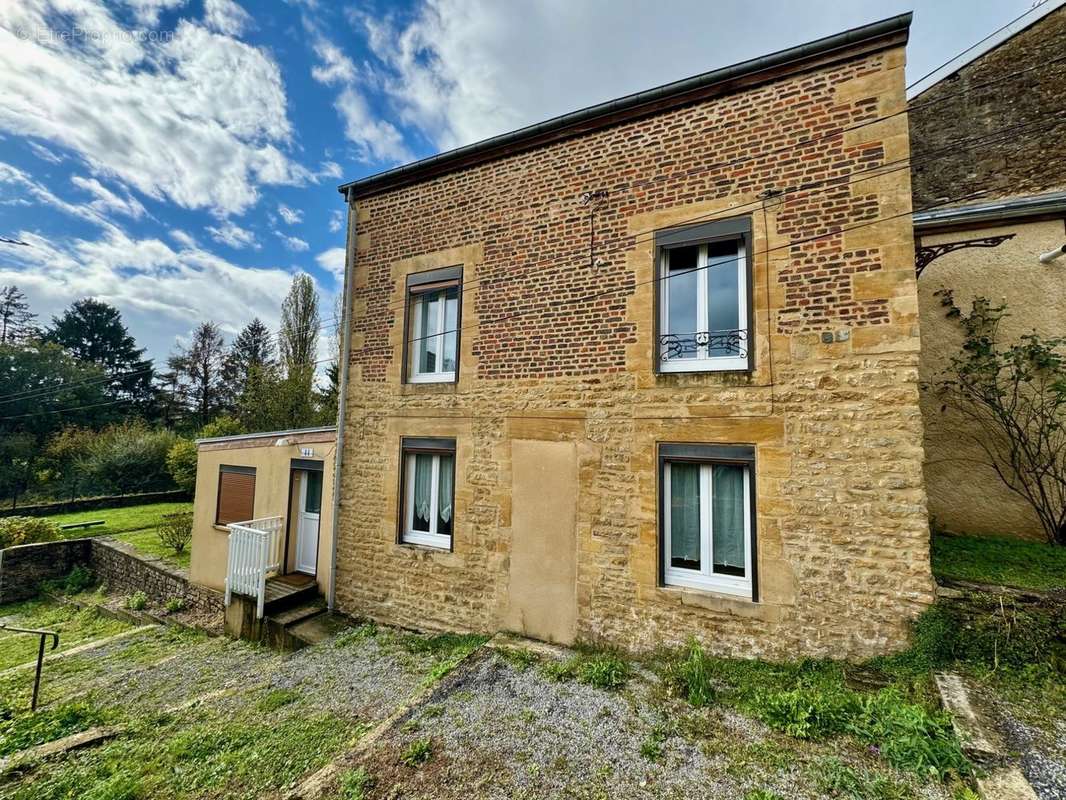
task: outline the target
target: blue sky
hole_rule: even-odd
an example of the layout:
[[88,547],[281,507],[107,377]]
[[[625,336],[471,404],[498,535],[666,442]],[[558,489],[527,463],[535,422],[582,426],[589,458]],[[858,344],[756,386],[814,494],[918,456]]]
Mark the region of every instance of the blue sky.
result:
[[[418,0],[406,3],[331,3],[321,0],[238,2],[231,0],[5,0],[0,5],[0,234],[30,243],[25,247],[0,244],[0,285],[14,283],[24,290],[44,322],[81,296],[95,296],[119,306],[138,341],[162,360],[199,320],[213,319],[230,337],[255,315],[276,327],[280,302],[294,273],[308,272],[321,287],[324,321],[331,321],[343,263],[344,219],[337,184],[564,112],[910,10],[915,10],[907,73],[914,79],[1030,7],[1026,0],[854,0],[850,2],[561,0]],[[324,356],[331,330],[325,326],[319,351]]]

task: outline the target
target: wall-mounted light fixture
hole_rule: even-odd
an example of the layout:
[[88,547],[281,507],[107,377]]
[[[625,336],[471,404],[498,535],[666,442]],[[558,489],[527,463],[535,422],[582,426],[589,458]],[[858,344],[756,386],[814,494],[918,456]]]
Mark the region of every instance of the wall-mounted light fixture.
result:
[[1039,262],[1042,264],[1049,264],[1062,256],[1066,253],[1066,244],[1065,244],[1056,249],[1045,253],[1039,256]]

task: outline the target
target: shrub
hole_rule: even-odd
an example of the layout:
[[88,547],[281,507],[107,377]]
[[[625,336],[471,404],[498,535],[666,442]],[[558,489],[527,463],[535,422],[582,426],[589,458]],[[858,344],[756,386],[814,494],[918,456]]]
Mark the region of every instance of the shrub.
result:
[[56,523],[45,518],[16,516],[12,517],[0,518],[0,549],[23,544],[52,541],[59,537],[60,529]]
[[67,576],[63,585],[62,590],[66,595],[74,595],[86,589],[94,583],[94,576],[91,570],[82,565],[76,565]]
[[428,761],[432,754],[432,747],[430,739],[425,738],[412,741],[405,749],[400,757],[401,762],[411,767],[418,767]]
[[177,513],[164,515],[160,523],[157,534],[160,541],[163,545],[170,548],[178,555],[182,554],[191,541],[193,525],[193,512],[179,512]]
[[125,607],[130,610],[137,611],[144,610],[148,604],[148,599],[146,595],[143,591],[138,591],[126,598],[125,603]]
[[692,705],[698,708],[710,705],[715,695],[711,680],[711,668],[699,642],[693,638],[681,657],[669,660],[665,671],[664,679],[671,692],[683,697]]
[[341,797],[345,800],[364,800],[366,794],[374,785],[374,780],[364,767],[359,767],[346,773],[341,780]]
[[168,613],[177,613],[183,611],[185,608],[185,602],[184,598],[179,597],[175,597],[167,600],[165,604],[165,608]]
[[153,429],[138,421],[113,425],[101,431],[92,442],[84,468],[93,483],[104,491],[122,494],[172,488],[174,484],[166,469],[166,457],[178,438],[171,432],[161,429]]
[[165,459],[165,463],[167,471],[178,488],[192,495],[195,490],[197,467],[197,449],[195,443],[188,439],[181,438],[176,441],[167,452]]

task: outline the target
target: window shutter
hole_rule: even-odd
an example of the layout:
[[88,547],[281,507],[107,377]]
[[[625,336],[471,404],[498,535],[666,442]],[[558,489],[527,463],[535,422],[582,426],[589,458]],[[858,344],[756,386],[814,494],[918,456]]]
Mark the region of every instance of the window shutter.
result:
[[220,474],[217,519],[217,523],[222,525],[250,520],[254,515],[255,473],[243,471],[229,471],[223,468]]

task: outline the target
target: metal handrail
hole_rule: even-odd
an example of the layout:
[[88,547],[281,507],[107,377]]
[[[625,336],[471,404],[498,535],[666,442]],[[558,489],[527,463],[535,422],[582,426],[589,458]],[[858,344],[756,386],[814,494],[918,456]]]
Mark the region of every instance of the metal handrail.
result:
[[40,636],[34,684],[31,702],[31,711],[36,712],[45,650],[45,642],[48,635],[54,639],[50,650],[58,649],[59,642],[59,634],[54,631],[38,629],[29,629],[12,626],[6,623],[0,623],[0,629],[16,633],[26,633]]

